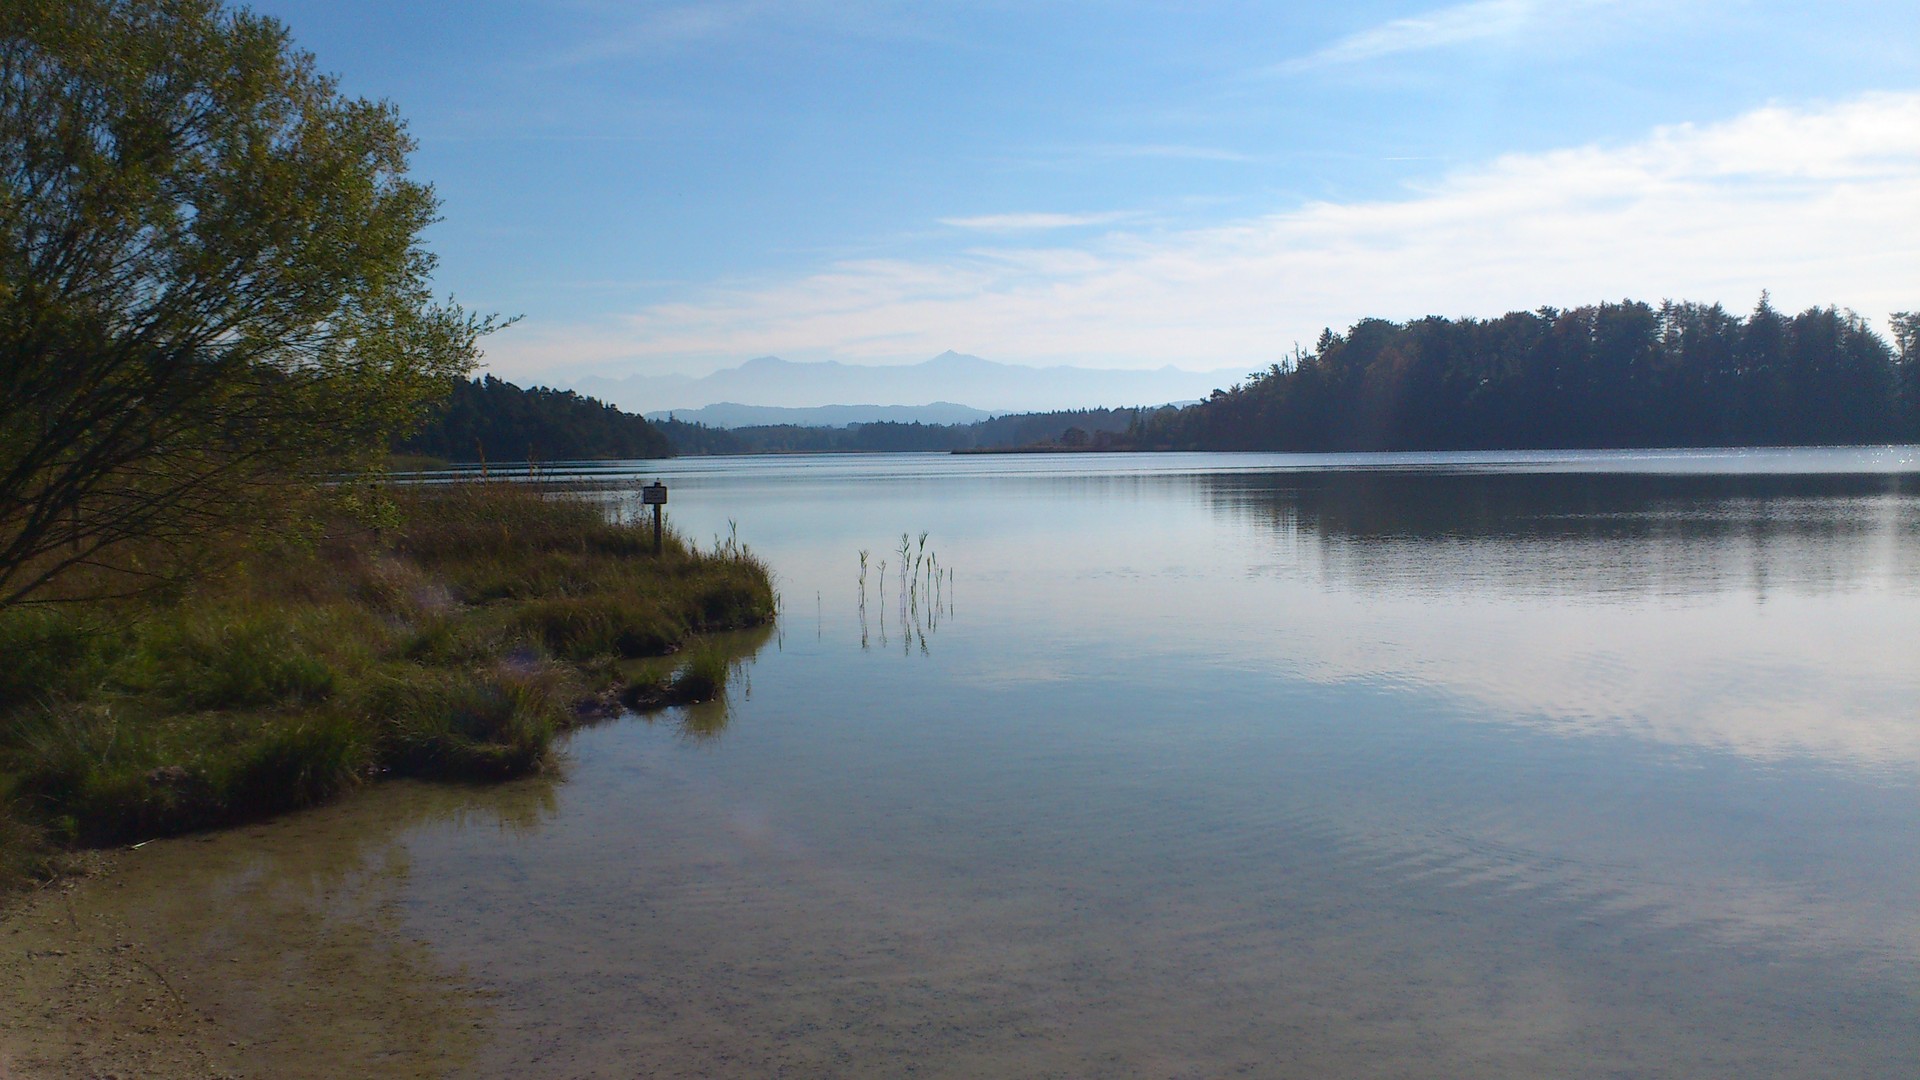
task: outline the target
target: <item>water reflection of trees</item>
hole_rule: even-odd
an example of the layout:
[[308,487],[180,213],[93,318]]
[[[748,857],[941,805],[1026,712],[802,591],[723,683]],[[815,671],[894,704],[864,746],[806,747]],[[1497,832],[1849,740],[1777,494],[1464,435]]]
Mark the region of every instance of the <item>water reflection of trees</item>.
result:
[[1357,588],[1423,592],[1468,589],[1535,595],[1710,595],[1736,589],[1824,592],[1857,587],[1873,579],[1920,580],[1920,475],[1657,475],[1626,473],[1340,471],[1336,472],[1207,475],[1197,478],[1215,509],[1259,526],[1327,577]]

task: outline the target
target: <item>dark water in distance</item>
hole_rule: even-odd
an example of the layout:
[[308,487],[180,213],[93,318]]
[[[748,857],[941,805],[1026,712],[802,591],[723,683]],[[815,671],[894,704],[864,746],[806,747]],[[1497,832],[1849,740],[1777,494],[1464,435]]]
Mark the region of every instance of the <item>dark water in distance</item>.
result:
[[[580,732],[563,776],[471,792],[401,786],[154,860],[153,894],[216,896],[240,920],[238,880],[295,880],[313,919],[371,906],[418,953],[419,983],[458,987],[447,1015],[476,1032],[465,1070],[494,1075],[1375,1076],[1914,1076],[1920,1045],[1920,449],[1445,455],[1109,455],[740,458],[583,467],[619,501],[656,476],[671,486],[670,520],[698,539],[737,532],[779,572],[780,627],[736,642],[743,658],[727,703]],[[922,531],[950,581],[903,594],[897,545]],[[183,936],[231,940],[213,915]],[[870,552],[863,607],[857,553]]]

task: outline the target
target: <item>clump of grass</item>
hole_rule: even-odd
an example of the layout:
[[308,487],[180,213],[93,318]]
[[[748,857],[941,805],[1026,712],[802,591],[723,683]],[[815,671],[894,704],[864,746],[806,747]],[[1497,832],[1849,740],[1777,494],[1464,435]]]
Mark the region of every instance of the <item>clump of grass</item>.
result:
[[671,685],[672,696],[678,701],[690,703],[711,700],[723,694],[730,672],[729,658],[717,650],[701,649],[695,651],[684,665],[675,673]]
[[49,697],[66,697],[82,693],[98,676],[111,645],[105,629],[89,624],[76,611],[53,608],[22,608],[0,611],[0,709],[0,714]]
[[332,713],[249,715],[200,713],[166,717],[163,722],[124,713],[101,701],[40,715],[20,728],[13,750],[16,764],[23,755],[28,765],[14,777],[16,792],[26,803],[52,812],[29,816],[57,841],[96,844],[203,827],[310,805],[339,791],[367,769],[372,756],[365,730],[345,716]]
[[523,673],[504,672],[486,673],[443,672],[392,674],[370,687],[364,706],[378,725],[382,765],[404,775],[470,779],[498,779],[526,773],[542,761],[554,733],[564,727],[568,720],[559,673],[549,669]]
[[226,795],[215,820],[228,820],[317,804],[355,781],[372,767],[373,747],[366,729],[349,715],[331,710],[308,715],[281,718],[281,723],[262,725],[247,742],[245,750],[226,759],[227,774],[212,776],[212,786]]
[[[638,596],[618,594],[552,597],[526,601],[515,614],[513,626],[530,638],[542,642],[556,656],[577,660],[608,656],[627,658],[662,655],[686,637],[689,631],[685,620],[676,618]],[[700,610],[703,617],[712,605],[724,605],[725,600],[702,596]]]
[[657,669],[649,669],[630,676],[624,680],[624,688],[619,695],[619,701],[625,708],[638,712],[647,712],[663,708],[673,703],[671,697],[672,685],[671,672]]
[[334,691],[333,668],[299,637],[297,623],[283,611],[261,610],[234,612],[215,608],[181,619],[153,623],[137,640],[137,644],[114,668],[113,679],[129,691],[155,694],[182,710],[239,709],[325,700]]
[[[592,498],[519,483],[471,482],[390,490],[378,496],[378,515],[337,519],[322,535],[287,544],[243,543],[202,557],[222,569],[179,594],[0,614],[0,878],[43,871],[56,845],[110,843],[229,823],[315,803],[374,776],[392,774],[474,779],[500,779],[541,767],[555,734],[595,712],[578,704],[617,697],[620,659],[669,655],[700,634],[769,622],[776,606],[767,569],[734,537],[705,552],[672,535],[655,557],[650,523],[621,524]],[[725,687],[727,662],[696,650],[677,676],[654,680],[674,698]]]

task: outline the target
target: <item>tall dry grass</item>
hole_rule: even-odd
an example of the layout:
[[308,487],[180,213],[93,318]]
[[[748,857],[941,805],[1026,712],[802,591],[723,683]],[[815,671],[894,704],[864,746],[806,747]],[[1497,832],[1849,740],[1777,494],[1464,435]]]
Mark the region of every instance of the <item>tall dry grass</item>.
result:
[[387,489],[314,534],[230,545],[209,560],[220,568],[165,596],[0,610],[0,875],[33,873],[59,845],[110,843],[229,823],[317,802],[383,774],[488,779],[524,774],[547,760],[553,737],[619,694],[619,659],[670,654],[699,634],[763,623],[774,617],[774,598],[767,568],[737,543],[702,552],[673,535],[655,557],[650,525],[616,523],[592,497],[522,483],[469,482]]

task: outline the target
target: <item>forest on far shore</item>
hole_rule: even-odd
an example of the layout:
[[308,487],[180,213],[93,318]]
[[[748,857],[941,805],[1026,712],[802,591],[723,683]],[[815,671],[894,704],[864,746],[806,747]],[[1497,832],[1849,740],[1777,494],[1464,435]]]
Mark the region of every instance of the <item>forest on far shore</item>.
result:
[[674,456],[674,447],[654,424],[591,397],[544,387],[523,388],[488,374],[482,378],[456,382],[450,397],[421,430],[395,442],[396,451],[464,462],[493,461],[503,463],[537,461],[642,459]]
[[685,455],[820,452],[945,451],[976,448],[1058,444],[1123,449],[1124,432],[1138,425],[1137,409],[1098,409],[1012,415],[955,425],[883,422],[831,427],[780,425],[724,429],[672,420],[652,422],[591,397],[544,387],[523,388],[490,375],[457,383],[450,398],[421,431],[393,443],[395,451],[461,462],[523,463],[533,461],[644,459]]
[[670,419],[655,422],[681,454],[748,454],[818,452],[923,452],[1060,446],[1077,449],[1129,449],[1126,433],[1139,425],[1141,410],[1100,408],[1005,415],[968,423],[952,424],[882,421],[831,427],[778,424],[724,429]]
[[1406,323],[1366,318],[1341,335],[1325,330],[1315,347],[1188,408],[1148,413],[1129,438],[1138,449],[1353,451],[1841,445],[1920,442],[1920,312],[1891,316],[1892,344],[1855,313],[1827,306],[1784,315],[1763,296],[1745,318],[1714,304],[1633,301],[1513,313],[1491,320],[1430,317]]
[[788,425],[722,429],[672,420],[654,423],[573,391],[519,387],[491,376],[460,383],[442,413],[395,449],[461,461],[648,458],[690,454],[927,451],[994,449],[1363,451],[1840,445],[1920,442],[1920,312],[1891,316],[1891,342],[1853,312],[1826,306],[1784,315],[1764,297],[1746,317],[1715,304],[1623,302],[1507,314],[1495,319],[1430,317],[1405,323],[1366,318],[1341,335],[1325,330],[1316,345],[1185,408],[1091,409],[1008,415],[970,424],[868,423],[835,428]]

